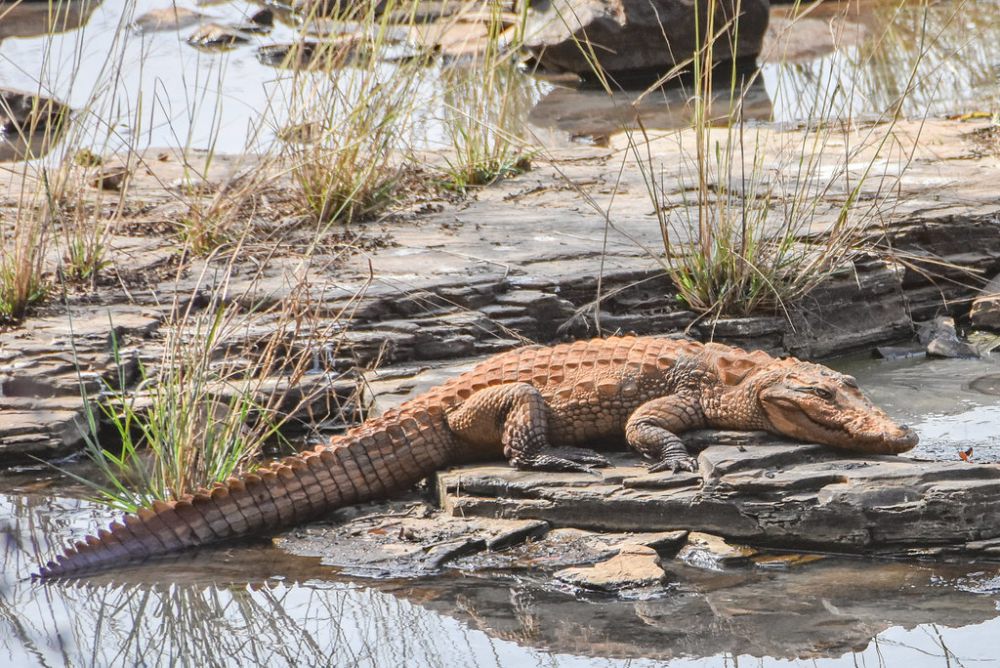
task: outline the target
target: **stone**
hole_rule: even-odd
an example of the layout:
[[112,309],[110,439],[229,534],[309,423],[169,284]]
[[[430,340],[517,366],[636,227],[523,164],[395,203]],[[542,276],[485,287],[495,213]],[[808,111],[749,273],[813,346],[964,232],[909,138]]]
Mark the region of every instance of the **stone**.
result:
[[131,173],[127,167],[123,166],[111,166],[109,167],[103,167],[95,174],[90,178],[90,185],[95,188],[112,191],[121,191]]
[[919,338],[921,343],[925,345],[927,356],[950,358],[976,358],[980,356],[976,348],[966,342],[959,339],[954,320],[950,317],[941,316],[928,323],[923,323],[919,330]]
[[[709,0],[629,0],[550,0],[531,4],[525,29],[525,47],[545,70],[552,72],[570,72],[587,79],[595,78],[587,51],[594,54],[601,67],[619,81],[626,75],[649,75],[654,79],[686,60],[701,46],[695,39],[696,10],[703,26],[709,11]],[[716,62],[734,59],[752,59],[760,52],[769,14],[769,4],[763,0],[716,0],[715,26],[720,27],[735,15],[734,7],[739,7],[738,38],[733,49],[733,30],[724,31],[717,40],[714,54]]]
[[660,565],[658,553],[651,547],[633,544],[629,544],[621,547],[617,555],[591,566],[569,568],[557,571],[554,575],[557,579],[579,587],[608,591],[656,586],[666,578],[666,573]]
[[712,534],[697,532],[691,532],[687,538],[687,544],[682,547],[678,553],[676,558],[692,566],[710,570],[722,570],[729,567],[746,565],[751,558],[757,555],[757,551],[749,547],[731,545],[722,538]]
[[460,519],[437,513],[411,495],[400,500],[393,500],[342,509],[332,513],[329,521],[313,523],[284,532],[274,539],[275,545],[286,552],[299,556],[320,557],[324,565],[338,568],[356,575],[406,577],[420,576],[438,570],[459,560],[466,564],[471,555],[507,550],[527,541],[542,538],[550,530],[547,522],[535,520],[497,520],[482,518]]
[[203,14],[191,9],[175,6],[171,6],[149,11],[137,18],[132,25],[135,30],[143,32],[152,32],[181,29],[198,24],[207,17]]
[[286,69],[300,69],[307,70],[316,69],[329,70],[346,66],[363,57],[362,52],[366,47],[363,40],[351,37],[325,41],[309,40],[302,40],[292,43],[267,44],[258,48],[256,54],[258,61],[265,65]]
[[187,39],[187,43],[197,48],[222,50],[231,48],[249,42],[250,38],[238,27],[221,25],[216,23],[206,23],[195,30]]
[[[612,467],[593,474],[543,474],[513,470],[498,464],[454,468],[437,474],[438,499],[443,508],[455,516],[544,520],[554,527],[613,532],[645,532],[683,530],[713,534],[730,543],[797,551],[833,551],[856,554],[906,556],[913,548],[934,547],[942,556],[968,554],[967,543],[1000,539],[1000,465],[947,461],[924,461],[895,456],[859,456],[818,445],[786,443],[776,439],[767,444],[742,446],[712,445],[699,454],[699,471],[678,485],[655,486],[635,455],[611,453]],[[733,554],[734,560],[754,556]],[[657,474],[668,481],[673,475]],[[635,479],[648,481],[635,486]]]
[[973,328],[1000,331],[1000,273],[991,279],[983,288],[978,296],[973,300],[969,315]]

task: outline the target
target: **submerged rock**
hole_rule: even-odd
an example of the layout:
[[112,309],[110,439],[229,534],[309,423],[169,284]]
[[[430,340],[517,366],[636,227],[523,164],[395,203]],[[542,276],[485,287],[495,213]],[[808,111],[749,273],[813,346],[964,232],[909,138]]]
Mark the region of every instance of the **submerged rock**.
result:
[[[700,23],[702,35],[706,32],[705,23],[709,8],[709,0],[551,0],[532,4],[525,32],[527,49],[544,69],[555,72],[571,72],[586,78],[595,78],[591,61],[595,56],[601,68],[619,80],[624,75],[662,75],[690,57],[705,42],[696,40],[696,22]],[[737,59],[753,59],[760,52],[769,14],[769,6],[766,0],[715,0],[715,28],[718,32],[739,11],[739,17],[731,29],[722,32],[715,43],[715,62]]]

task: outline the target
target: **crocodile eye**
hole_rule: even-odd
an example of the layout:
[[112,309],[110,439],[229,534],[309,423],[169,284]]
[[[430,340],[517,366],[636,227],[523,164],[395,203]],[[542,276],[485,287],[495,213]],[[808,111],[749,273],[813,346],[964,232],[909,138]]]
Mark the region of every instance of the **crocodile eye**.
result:
[[822,399],[828,401],[833,399],[833,393],[825,388],[821,387],[810,387],[808,391]]
[[841,379],[845,385],[852,388],[858,389],[859,387],[857,379],[852,376],[845,376]]

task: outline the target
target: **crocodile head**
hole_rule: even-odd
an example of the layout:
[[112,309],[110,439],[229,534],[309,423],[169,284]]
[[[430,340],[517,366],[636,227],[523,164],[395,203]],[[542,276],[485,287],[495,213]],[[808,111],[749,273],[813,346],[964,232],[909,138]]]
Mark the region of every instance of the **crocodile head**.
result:
[[756,386],[758,403],[771,430],[798,440],[818,443],[860,452],[890,454],[908,451],[918,443],[918,436],[905,425],[898,425],[882,410],[865,397],[854,378],[815,364],[785,360],[760,375]]

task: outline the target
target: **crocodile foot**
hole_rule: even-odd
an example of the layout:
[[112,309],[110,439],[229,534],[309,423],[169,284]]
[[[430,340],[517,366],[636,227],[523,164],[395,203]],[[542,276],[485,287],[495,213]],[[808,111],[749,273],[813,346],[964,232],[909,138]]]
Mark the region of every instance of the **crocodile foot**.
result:
[[681,471],[697,472],[698,468],[698,464],[695,458],[685,455],[677,456],[679,455],[668,454],[661,459],[648,465],[648,471],[651,473],[663,472],[668,470],[674,473]]
[[566,458],[545,454],[540,454],[527,457],[519,457],[511,462],[517,470],[556,472],[578,472],[596,474],[591,465]]
[[604,456],[593,450],[582,448],[568,447],[564,447],[553,448],[553,453],[557,456],[572,462],[595,468],[604,468],[611,467],[612,463]]

